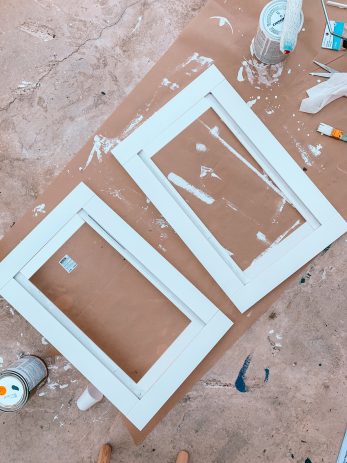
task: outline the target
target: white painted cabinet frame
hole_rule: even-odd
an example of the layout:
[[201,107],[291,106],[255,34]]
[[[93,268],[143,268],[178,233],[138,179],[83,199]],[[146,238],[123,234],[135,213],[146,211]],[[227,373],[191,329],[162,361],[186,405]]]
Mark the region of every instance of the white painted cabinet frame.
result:
[[[346,222],[311,181],[272,134],[248,106],[215,66],[211,66],[130,135],[112,150],[112,153],[182,239],[239,310],[243,313],[340,236],[347,231]],[[247,269],[242,270],[220,244],[152,160],[153,156],[210,108],[214,110],[230,130],[251,154],[267,175],[265,181],[295,207],[306,221],[278,244],[259,257]],[[234,156],[247,163],[238,152],[231,147]],[[265,176],[248,163],[255,174]]]
[[[54,208],[0,264],[0,294],[20,313],[90,381],[139,429],[143,428],[232,326],[232,322],[162,256],[84,184],[80,183],[59,205]],[[52,302],[29,280],[32,276],[83,224],[88,224],[119,253],[170,300],[190,320],[189,324],[140,380],[137,384],[112,360]]]

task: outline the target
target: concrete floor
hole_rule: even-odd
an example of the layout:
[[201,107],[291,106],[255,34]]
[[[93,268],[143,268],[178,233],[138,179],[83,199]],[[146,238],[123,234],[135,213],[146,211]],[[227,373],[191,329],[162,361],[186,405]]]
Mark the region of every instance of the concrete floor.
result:
[[[105,400],[87,413],[77,411],[75,401],[86,385],[86,380],[60,356],[50,356],[50,381],[20,414],[1,414],[0,462],[94,462],[102,442],[109,441],[115,448],[111,462],[174,462],[176,453],[182,448],[190,450],[192,463],[298,462],[303,463],[334,462],[344,430],[347,409],[343,396],[346,390],[345,336],[346,330],[344,312],[347,297],[346,270],[347,263],[346,238],[342,238],[303,272],[304,282],[296,281],[268,311],[170,413],[140,446],[134,445],[116,410]],[[76,0],[72,2],[65,0],[9,0],[0,4],[2,27],[0,34],[1,67],[0,107],[0,237],[5,233],[89,137],[165,51],[185,25],[206,2],[200,0],[152,1]],[[46,357],[50,349],[43,338],[2,300],[0,300],[0,366],[8,364],[22,351],[36,352]],[[236,377],[248,356],[249,366],[245,376],[246,392],[240,393],[235,386]]]

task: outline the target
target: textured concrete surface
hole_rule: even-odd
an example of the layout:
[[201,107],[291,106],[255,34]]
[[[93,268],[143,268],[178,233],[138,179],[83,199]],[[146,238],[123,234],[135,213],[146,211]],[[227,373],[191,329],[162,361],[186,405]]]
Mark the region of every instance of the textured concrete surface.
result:
[[[60,355],[49,356],[50,380],[21,413],[1,415],[0,463],[15,460],[22,463],[67,461],[75,463],[96,461],[98,449],[105,440],[114,446],[112,462],[174,462],[176,453],[183,447],[190,451],[192,463],[296,462],[301,463],[334,462],[344,430],[346,411],[345,314],[347,291],[345,270],[347,262],[346,238],[342,238],[303,272],[302,279],[298,279],[269,310],[171,412],[140,446],[134,445],[116,410],[105,400],[87,413],[77,411],[75,401],[87,383]],[[205,2],[188,0],[140,2],[102,0],[93,2],[82,0],[30,0],[26,2],[15,0],[0,3],[2,29],[0,33],[0,238],[32,203],[37,196],[164,52],[189,20],[199,11]],[[52,352],[45,340],[5,303],[0,299],[0,365],[7,365],[21,352],[35,352],[46,357]]]

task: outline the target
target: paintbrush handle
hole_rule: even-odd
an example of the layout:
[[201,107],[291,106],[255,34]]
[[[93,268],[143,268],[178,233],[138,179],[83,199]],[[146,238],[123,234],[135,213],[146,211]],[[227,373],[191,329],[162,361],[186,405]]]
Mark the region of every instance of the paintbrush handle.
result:
[[110,461],[112,450],[112,448],[110,444],[105,444],[101,447],[98,459],[98,463],[109,463]]
[[180,451],[177,457],[176,462],[177,463],[188,463],[189,461],[189,453],[187,451],[183,450],[184,451]]

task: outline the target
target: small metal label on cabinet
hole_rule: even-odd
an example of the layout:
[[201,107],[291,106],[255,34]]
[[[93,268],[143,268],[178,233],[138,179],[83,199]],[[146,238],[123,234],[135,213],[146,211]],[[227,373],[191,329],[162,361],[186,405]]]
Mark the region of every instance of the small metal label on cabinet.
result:
[[59,264],[63,267],[66,272],[71,273],[77,266],[77,264],[70,256],[66,255],[59,261]]

